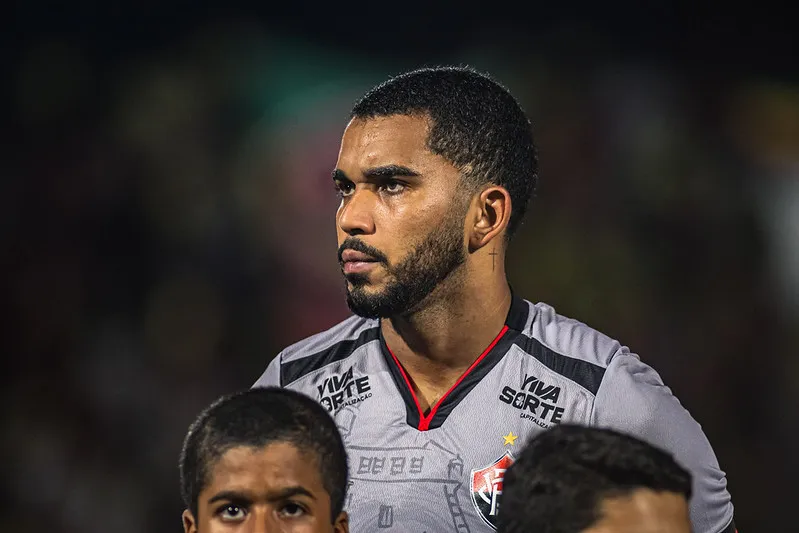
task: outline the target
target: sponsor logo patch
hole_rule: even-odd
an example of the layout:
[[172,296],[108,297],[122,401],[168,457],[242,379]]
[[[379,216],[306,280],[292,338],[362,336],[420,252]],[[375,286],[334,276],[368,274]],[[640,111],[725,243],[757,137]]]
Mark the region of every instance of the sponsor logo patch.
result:
[[364,401],[372,396],[371,388],[368,376],[355,377],[353,371],[353,367],[351,367],[343,373],[325,378],[323,382],[317,386],[321,404],[329,411],[333,413],[343,407]]
[[557,405],[561,394],[561,387],[547,384],[535,376],[526,374],[520,388],[518,390],[510,386],[505,386],[499,396],[499,400],[519,410],[521,418],[531,420],[542,428],[548,428],[560,422],[564,412],[564,408]]

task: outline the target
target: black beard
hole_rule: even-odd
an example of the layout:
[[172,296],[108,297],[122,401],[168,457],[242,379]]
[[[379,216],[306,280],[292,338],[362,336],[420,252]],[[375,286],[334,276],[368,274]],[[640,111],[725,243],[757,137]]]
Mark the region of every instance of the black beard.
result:
[[[390,277],[387,285],[380,293],[368,294],[364,288],[368,283],[368,276],[360,274],[347,275],[346,279],[352,287],[347,289],[347,304],[352,312],[364,318],[385,318],[410,314],[421,308],[427,296],[466,260],[466,251],[463,239],[463,217],[449,215],[440,228],[432,232],[411,251],[400,263],[392,267],[380,253],[380,260]],[[351,246],[345,241],[342,245],[366,253],[377,252],[371,248]]]

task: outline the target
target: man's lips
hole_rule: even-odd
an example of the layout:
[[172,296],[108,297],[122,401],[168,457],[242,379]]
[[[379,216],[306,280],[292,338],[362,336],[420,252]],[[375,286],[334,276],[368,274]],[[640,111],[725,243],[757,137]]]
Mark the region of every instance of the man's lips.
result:
[[354,251],[356,250],[347,249],[342,252],[342,263],[355,262],[376,262],[377,260],[370,256],[362,252]]
[[374,258],[364,253],[348,249],[342,252],[341,258],[342,256],[343,270],[344,274],[360,274],[371,270],[378,261]]

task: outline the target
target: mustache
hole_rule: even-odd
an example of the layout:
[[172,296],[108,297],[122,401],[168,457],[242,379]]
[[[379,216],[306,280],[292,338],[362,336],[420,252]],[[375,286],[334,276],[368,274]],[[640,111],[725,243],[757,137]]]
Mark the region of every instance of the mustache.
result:
[[373,258],[378,262],[388,264],[388,258],[381,252],[377,249],[353,237],[349,237],[339,246],[337,254],[339,263],[343,265],[342,253],[348,249],[366,254]]

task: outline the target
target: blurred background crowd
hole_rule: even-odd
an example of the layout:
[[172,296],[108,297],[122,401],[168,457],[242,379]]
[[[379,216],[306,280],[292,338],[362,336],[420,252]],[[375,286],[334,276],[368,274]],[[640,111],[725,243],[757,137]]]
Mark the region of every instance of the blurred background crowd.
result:
[[799,57],[787,14],[760,4],[749,10],[571,4],[568,15],[549,7],[515,9],[420,6],[317,6],[228,5],[211,10],[187,3],[46,5],[19,3],[4,34],[5,154],[0,161],[4,324],[2,469],[0,531],[104,532],[127,533],[180,531],[177,459],[182,437],[195,414],[219,395],[250,386],[281,348],[348,316],[335,254],[334,212],[337,204],[330,177],[349,108],[360,94],[389,75],[422,65],[469,64],[493,74],[516,94],[533,121],[541,160],[539,191],[509,255],[509,278],[519,295],[543,302],[620,340],[656,369],[708,434],[727,476],[741,533],[794,529],[799,427]]

